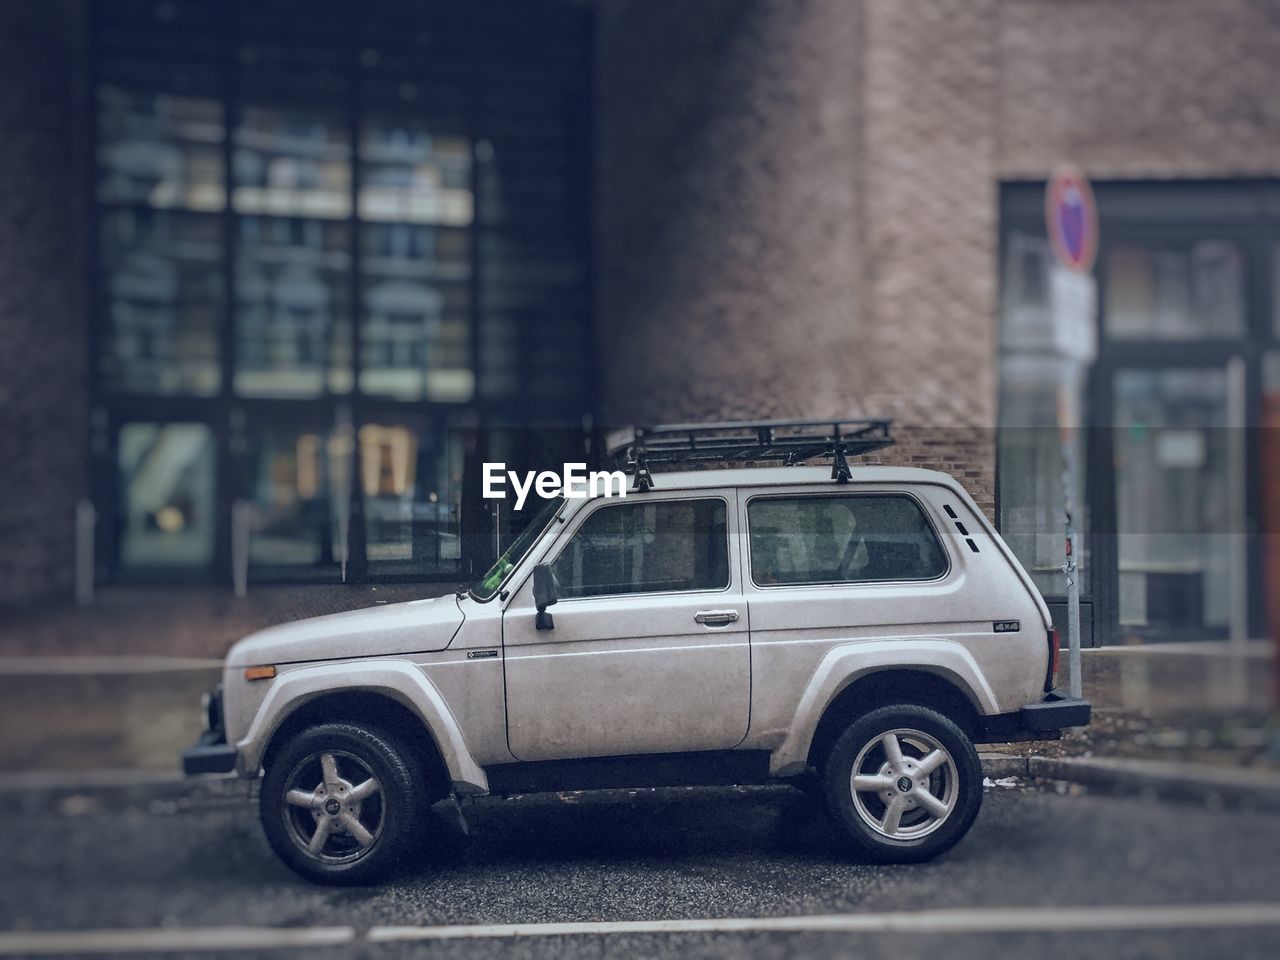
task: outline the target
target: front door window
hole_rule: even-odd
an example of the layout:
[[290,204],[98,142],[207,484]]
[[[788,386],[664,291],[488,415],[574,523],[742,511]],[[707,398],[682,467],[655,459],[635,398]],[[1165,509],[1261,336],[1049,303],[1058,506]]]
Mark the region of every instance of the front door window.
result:
[[724,589],[730,583],[726,533],[726,503],[721,499],[620,504],[600,508],[585,521],[553,566],[561,598]]

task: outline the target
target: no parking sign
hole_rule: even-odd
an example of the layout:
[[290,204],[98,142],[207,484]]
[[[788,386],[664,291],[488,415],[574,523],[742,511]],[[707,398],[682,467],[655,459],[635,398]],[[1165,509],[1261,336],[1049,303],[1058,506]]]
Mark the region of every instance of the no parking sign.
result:
[[1074,272],[1087,274],[1092,271],[1097,252],[1098,236],[1098,217],[1092,190],[1087,180],[1079,170],[1071,167],[1064,167],[1055,172],[1046,186],[1045,205],[1046,226],[1051,246],[1059,262]]

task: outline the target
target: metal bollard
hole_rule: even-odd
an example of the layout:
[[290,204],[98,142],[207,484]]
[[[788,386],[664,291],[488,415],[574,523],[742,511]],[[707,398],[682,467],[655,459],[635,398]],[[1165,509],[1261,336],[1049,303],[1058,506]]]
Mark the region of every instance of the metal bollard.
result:
[[76,503],[75,516],[75,594],[77,606],[87,606],[93,602],[95,584],[95,550],[96,510],[92,502],[87,499],[82,499]]
[[253,504],[245,500],[237,500],[232,503],[231,520],[231,554],[234,591],[237,598],[244,598],[247,593],[247,586],[251,524],[253,513]]

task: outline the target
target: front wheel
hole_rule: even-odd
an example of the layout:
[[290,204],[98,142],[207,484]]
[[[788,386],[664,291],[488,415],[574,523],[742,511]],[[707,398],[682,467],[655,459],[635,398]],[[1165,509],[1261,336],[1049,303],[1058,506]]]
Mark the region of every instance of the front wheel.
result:
[[834,743],[824,768],[824,791],[833,816],[858,851],[878,863],[905,863],[929,860],[955,845],[968,831],[981,808],[983,785],[981,766],[973,743],[953,721],[933,710],[912,704],[878,708],[853,722]]
[[292,870],[312,881],[329,884],[360,884],[382,879],[407,862],[427,805],[428,790],[421,762],[380,730],[344,723],[330,723],[308,728],[283,747],[265,772],[260,797],[260,814],[266,836],[276,853]]

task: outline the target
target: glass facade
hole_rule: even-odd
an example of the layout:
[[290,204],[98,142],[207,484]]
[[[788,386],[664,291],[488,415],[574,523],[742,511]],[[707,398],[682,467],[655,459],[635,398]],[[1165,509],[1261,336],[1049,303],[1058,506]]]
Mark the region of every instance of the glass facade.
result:
[[578,5],[384,3],[371,10],[353,0],[171,0],[163,4],[125,0],[93,6],[96,269],[92,354],[97,499],[119,512],[101,546],[103,567],[122,576],[230,576],[231,507],[249,503],[251,575],[266,578],[465,577],[493,546],[486,535],[475,558],[464,544],[464,517],[484,514],[463,501],[468,469],[493,423],[565,426],[592,412],[588,367],[590,11]]

